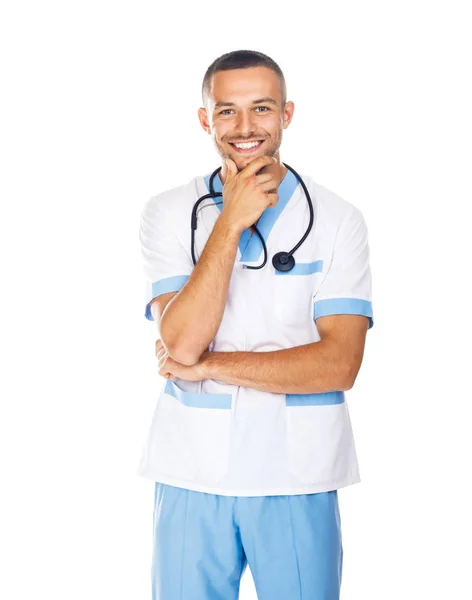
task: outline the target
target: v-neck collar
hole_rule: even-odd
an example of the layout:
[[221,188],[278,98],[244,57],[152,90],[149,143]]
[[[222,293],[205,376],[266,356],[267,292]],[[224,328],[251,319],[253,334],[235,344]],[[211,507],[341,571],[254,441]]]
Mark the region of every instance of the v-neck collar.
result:
[[[295,175],[287,168],[287,172],[278,187],[278,199],[277,204],[273,207],[267,207],[262,214],[256,226],[261,234],[267,247],[267,241],[270,233],[279,216],[293,195],[299,183]],[[258,261],[263,250],[262,243],[258,236],[255,232],[251,235],[249,227],[242,232],[239,243],[239,247],[241,255],[240,262],[253,262]],[[221,193],[223,188],[222,182],[218,173],[213,180],[214,191]],[[220,212],[222,211],[222,203],[216,204],[222,200],[222,196],[218,196],[213,199]],[[211,173],[204,176],[204,181],[209,194],[209,182]]]

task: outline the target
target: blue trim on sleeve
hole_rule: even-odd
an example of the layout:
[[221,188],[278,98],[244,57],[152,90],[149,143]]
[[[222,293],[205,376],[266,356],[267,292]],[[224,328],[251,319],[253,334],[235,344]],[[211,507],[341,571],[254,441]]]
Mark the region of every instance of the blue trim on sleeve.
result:
[[179,388],[169,379],[166,383],[164,392],[171,395],[183,404],[190,407],[203,408],[226,409],[231,409],[232,405],[232,394],[202,393],[196,393],[184,391]]
[[151,290],[152,297],[145,307],[145,318],[151,321],[154,321],[150,308],[150,304],[152,300],[163,293],[176,292],[180,290],[189,277],[189,275],[179,275],[162,279],[152,283]]
[[322,272],[323,268],[323,260],[318,260],[313,262],[302,263],[296,262],[293,268],[289,271],[279,271],[274,268],[275,275],[306,275],[315,273]]
[[335,391],[331,392],[306,394],[286,394],[286,406],[304,406],[325,405],[342,404],[345,400],[345,396],[343,391]]
[[374,322],[373,317],[372,303],[373,302],[357,298],[334,298],[330,299],[315,301],[314,306],[314,311],[313,316],[314,320],[322,316],[338,314],[357,314],[365,316],[369,318],[369,329],[373,326]]

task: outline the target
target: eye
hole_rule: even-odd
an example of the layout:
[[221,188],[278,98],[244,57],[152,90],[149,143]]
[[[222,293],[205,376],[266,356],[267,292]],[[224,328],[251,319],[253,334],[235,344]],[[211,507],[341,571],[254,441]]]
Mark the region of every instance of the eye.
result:
[[[265,109],[264,112],[271,110],[266,106],[259,106],[255,108],[257,109],[255,110],[261,109]],[[228,112],[232,110],[230,109],[223,109],[223,110],[219,112],[219,114],[223,114]]]

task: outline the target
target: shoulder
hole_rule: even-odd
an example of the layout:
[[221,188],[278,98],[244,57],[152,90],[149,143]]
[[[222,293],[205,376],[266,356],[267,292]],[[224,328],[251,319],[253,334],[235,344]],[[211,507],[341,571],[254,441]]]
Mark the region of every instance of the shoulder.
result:
[[351,202],[341,196],[332,190],[311,179],[313,189],[318,202],[320,214],[335,221],[340,222],[351,218],[358,219],[362,217],[361,210]]
[[173,219],[181,216],[191,209],[195,201],[196,188],[196,176],[188,182],[168,189],[153,195],[146,199],[142,207],[142,215],[159,215],[165,218]]
[[332,190],[321,184],[308,175],[303,177],[309,190],[317,212],[316,217],[318,224],[318,230],[325,233],[330,237],[336,234],[341,226],[354,227],[361,225],[365,227],[364,217],[361,210],[355,205]]

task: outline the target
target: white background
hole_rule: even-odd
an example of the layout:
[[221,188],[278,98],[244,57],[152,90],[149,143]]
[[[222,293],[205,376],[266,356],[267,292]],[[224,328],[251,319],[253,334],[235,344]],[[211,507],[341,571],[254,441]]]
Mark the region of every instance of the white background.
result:
[[[347,392],[363,483],[339,490],[344,549],[342,596],[345,600],[410,600],[472,597],[470,577],[471,504],[470,269],[471,144],[470,31],[467,2],[259,2],[204,2],[187,6],[147,1],[82,2],[16,2],[1,11],[0,51],[1,59],[1,342],[2,354],[0,439],[2,489],[0,525],[1,563],[0,597],[10,600],[45,597],[49,600],[149,600],[153,483],[135,474],[160,384],[154,352],[155,325],[144,318],[143,277],[138,235],[139,213],[148,197],[216,169],[220,159],[197,118],[202,77],[211,62],[225,52],[247,48],[268,53],[283,69],[295,113],[281,145],[281,159],[360,208],[369,229],[375,326],[368,334],[363,366],[353,389]],[[249,568],[241,583],[241,600],[257,598]]]

